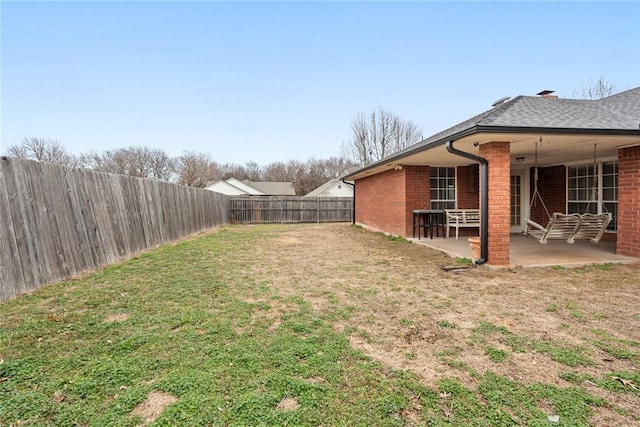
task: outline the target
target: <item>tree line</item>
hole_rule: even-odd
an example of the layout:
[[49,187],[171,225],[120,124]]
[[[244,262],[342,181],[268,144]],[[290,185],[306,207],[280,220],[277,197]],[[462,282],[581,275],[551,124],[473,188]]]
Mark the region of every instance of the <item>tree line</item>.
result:
[[341,177],[363,166],[379,160],[420,140],[422,131],[415,123],[402,119],[381,107],[366,115],[362,113],[351,120],[352,138],[341,146],[341,155],[322,159],[278,161],[262,166],[252,160],[243,165],[234,163],[217,163],[209,153],[186,151],[174,158],[161,149],[139,146],[134,146],[98,152],[94,150],[76,156],[69,152],[59,140],[42,138],[25,138],[19,143],[11,146],[6,150],[9,156],[90,169],[97,171],[173,182],[184,185],[202,188],[213,182],[233,177],[241,180],[256,181],[293,182],[297,195],[304,195],[333,178]]
[[306,161],[291,160],[275,162],[262,166],[252,160],[243,165],[234,163],[217,163],[209,153],[186,151],[174,158],[161,149],[142,146],[136,146],[121,148],[99,152],[94,150],[76,156],[71,153],[57,140],[31,137],[23,139],[20,143],[10,146],[6,151],[8,156],[58,164],[73,167],[80,167],[102,172],[169,181],[188,186],[203,188],[209,183],[234,177],[241,180],[258,181],[293,182],[296,190],[296,194],[304,195],[333,178],[343,176],[356,169],[357,165],[343,157],[336,156],[325,159],[312,158]]
[[[404,119],[381,107],[367,114],[361,113],[351,119],[351,137],[341,145],[341,155],[324,159],[311,158],[305,162],[294,160],[273,162],[263,167],[252,160],[243,165],[232,163],[218,163],[208,153],[185,151],[180,156],[172,157],[162,150],[141,146],[135,146],[100,152],[92,151],[76,156],[72,154],[57,140],[38,138],[26,138],[20,143],[8,148],[6,153],[10,156],[85,168],[103,172],[170,181],[179,184],[201,188],[212,182],[233,177],[241,180],[258,181],[294,182],[297,195],[304,195],[333,178],[343,176],[363,166],[378,161],[421,141],[422,129],[412,121]],[[574,97],[593,100],[603,98],[617,92],[615,85],[601,75],[596,82],[583,83],[579,90],[574,91]]]

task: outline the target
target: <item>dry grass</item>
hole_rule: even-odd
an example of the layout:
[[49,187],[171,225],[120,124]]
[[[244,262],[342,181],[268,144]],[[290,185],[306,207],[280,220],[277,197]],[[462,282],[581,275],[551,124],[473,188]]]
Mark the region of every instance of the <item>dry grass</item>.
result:
[[[277,238],[259,241],[254,248],[255,261],[249,267],[257,282],[265,282],[280,294],[301,296],[319,312],[331,311],[345,314],[334,325],[349,334],[351,344],[390,368],[407,370],[416,374],[430,387],[436,387],[442,378],[457,377],[468,387],[473,388],[484,373],[493,372],[526,384],[544,383],[565,387],[569,384],[560,374],[569,373],[601,378],[612,372],[639,372],[638,347],[640,340],[640,269],[638,264],[614,266],[593,266],[576,269],[539,268],[512,270],[472,269],[457,273],[445,272],[438,267],[452,264],[451,257],[422,246],[396,242],[348,224],[296,226],[282,229]],[[635,395],[613,393],[585,382],[590,392],[627,411],[625,416],[610,408],[599,408],[594,424],[626,424],[629,413],[640,420],[640,398]],[[592,344],[602,338],[613,347],[623,347],[634,356],[619,358]],[[581,354],[588,363],[573,365],[560,354],[553,358],[555,348]],[[484,324],[492,325],[493,333],[484,333],[477,328]],[[511,345],[513,340],[525,347],[519,350]],[[492,354],[503,355],[502,360],[496,361]]]
[[167,246],[76,280],[60,283],[0,305],[0,425],[286,425],[543,425],[558,416],[560,425],[629,425],[640,422],[640,265],[597,265],[576,269],[545,268],[508,270],[477,268],[454,273],[438,267],[453,264],[448,255],[346,224],[309,224],[305,225],[230,226]]

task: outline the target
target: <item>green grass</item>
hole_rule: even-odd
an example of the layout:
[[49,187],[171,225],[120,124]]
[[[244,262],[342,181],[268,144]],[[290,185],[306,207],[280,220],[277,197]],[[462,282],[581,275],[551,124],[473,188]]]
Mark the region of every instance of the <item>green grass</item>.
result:
[[502,362],[507,357],[509,353],[506,351],[497,348],[492,346],[486,346],[485,348],[485,352],[491,361],[496,362]]
[[591,407],[605,404],[602,400],[593,397],[576,387],[562,388],[537,383],[526,385],[492,373],[488,373],[479,379],[477,391],[468,390],[456,379],[444,379],[439,384],[441,401],[442,415],[435,415],[433,425],[496,426],[526,425],[541,426],[548,426],[547,416],[551,415],[542,409],[552,407],[554,413],[559,415],[563,426],[588,425],[588,419],[592,412]]
[[571,372],[560,373],[559,377],[567,381],[576,385],[582,385],[587,382],[600,388],[617,393],[630,394],[640,396],[640,372],[614,372],[608,373],[600,377],[595,377],[591,375]]
[[640,347],[640,342],[634,340],[620,339],[612,336],[606,331],[597,329],[592,331],[597,338],[591,342],[595,347],[603,351],[609,355],[621,360],[637,360],[639,355],[638,350]]
[[412,243],[407,239],[405,238],[400,236],[390,235],[385,235],[385,239],[389,241],[401,243]]
[[[585,355],[586,349],[582,347],[572,347],[559,342],[551,341],[545,341],[529,340],[511,332],[507,328],[489,323],[482,323],[472,331],[474,334],[472,338],[473,342],[477,342],[485,345],[485,349],[494,340],[509,347],[516,353],[523,353],[531,351],[547,355],[557,362],[571,367],[591,365],[593,363],[588,356]],[[485,351],[491,360],[498,358],[504,359],[508,355],[500,356],[495,352]]]
[[444,320],[438,322],[437,325],[442,328],[446,328],[455,329],[456,327],[456,325],[446,320]]
[[[170,394],[176,398],[151,425],[346,425],[350,426],[455,425],[547,425],[547,413],[540,408],[553,407],[564,425],[586,426],[593,407],[604,404],[580,388],[587,379],[567,374],[568,388],[516,381],[491,372],[477,372],[459,358],[465,350],[458,346],[434,354],[438,361],[477,381],[477,387],[467,389],[457,376],[446,377],[431,389],[413,374],[383,366],[349,345],[349,334],[356,333],[370,342],[367,332],[346,323],[357,308],[341,305],[336,294],[327,293],[328,309],[318,314],[302,296],[280,294],[267,282],[255,279],[246,264],[253,242],[278,237],[279,226],[257,227],[228,226],[210,235],[164,247],[81,278],[60,283],[0,304],[0,425],[64,426],[68,425],[135,426],[143,420],[130,414],[153,390]],[[481,344],[489,360],[500,364],[513,352],[538,351],[572,367],[590,363],[582,349],[528,340],[501,326],[483,322],[472,331],[471,341]],[[629,384],[640,384],[639,374],[623,372],[589,380],[617,393],[637,393]],[[623,357],[633,349],[633,342],[618,342],[600,334],[596,343]],[[286,398],[294,398],[299,406],[291,411],[280,410],[277,405]],[[454,300],[435,295],[434,307],[447,310]],[[419,347],[403,353],[409,361],[428,349]],[[453,332],[461,328],[443,319],[436,326]],[[414,325],[411,318],[399,318],[400,326]],[[290,275],[287,280],[302,282],[301,276]]]
[[[234,256],[247,249],[254,239],[269,237],[260,231],[247,233],[231,227],[209,236],[164,247],[78,280],[68,281],[2,304],[0,320],[0,396],[0,425],[138,425],[140,420],[129,413],[153,391],[163,391],[177,398],[154,423],[158,425],[319,425],[404,425],[402,415],[417,394],[425,397],[434,394],[409,375],[399,378],[348,345],[347,335],[336,332],[329,318],[317,318],[303,298],[274,295],[264,283],[256,283]],[[276,409],[284,397],[294,397],[300,406],[292,412]],[[284,306],[288,308],[276,319],[269,316],[269,309]],[[105,322],[109,315],[123,315],[118,321]],[[269,330],[276,320],[280,322],[277,328]]]

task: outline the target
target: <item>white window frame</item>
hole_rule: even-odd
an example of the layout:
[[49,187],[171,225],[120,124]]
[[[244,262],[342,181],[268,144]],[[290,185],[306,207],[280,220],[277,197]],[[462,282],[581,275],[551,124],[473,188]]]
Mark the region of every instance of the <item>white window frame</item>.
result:
[[[594,163],[571,164],[566,166],[566,213],[578,213],[583,214],[585,204],[595,207],[595,213],[600,214],[606,212],[610,212],[610,210],[605,208],[605,204],[610,205],[615,204],[615,211],[611,212],[614,217],[607,230],[610,233],[617,233],[617,218],[618,196],[619,186],[618,181],[619,167],[617,160],[605,160]],[[595,173],[597,177],[596,192],[596,200],[591,200],[593,197],[593,175],[588,177],[587,189],[588,193],[586,199],[570,199],[570,188],[569,184],[571,179],[569,171],[570,168],[588,167],[592,168],[596,167]],[[603,181],[603,165],[607,163],[615,163],[614,182],[614,190],[615,200],[603,199],[604,190]],[[580,212],[574,212],[569,210],[569,204],[574,203],[580,204]],[[577,187],[578,191],[581,188]]]
[[[457,205],[457,167],[431,167],[430,170],[429,182],[430,186],[430,209],[444,209],[441,204],[452,204],[452,207],[447,205],[446,209],[455,209]],[[434,191],[434,187],[431,185],[434,178],[432,174],[434,170],[438,171],[435,178],[438,185],[435,189],[438,196],[442,190],[439,186],[439,183],[441,178],[440,171],[442,169],[451,169],[453,172],[453,176],[447,175],[442,177],[446,178],[447,180],[453,178],[453,199],[448,198],[444,199],[436,198],[431,198],[431,192]],[[450,191],[450,188],[446,188],[445,191]]]

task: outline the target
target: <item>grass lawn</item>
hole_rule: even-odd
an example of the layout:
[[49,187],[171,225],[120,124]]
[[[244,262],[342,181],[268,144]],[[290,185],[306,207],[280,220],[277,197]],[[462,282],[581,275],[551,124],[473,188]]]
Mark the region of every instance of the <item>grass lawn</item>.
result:
[[572,269],[491,270],[483,267],[453,274],[438,267],[456,262],[433,250],[343,224],[229,226],[159,249],[83,277],[46,287],[35,293],[0,303],[0,425],[102,426],[173,425],[417,425],[558,425],[567,426],[640,424],[640,268],[636,265],[618,266],[606,265]]

